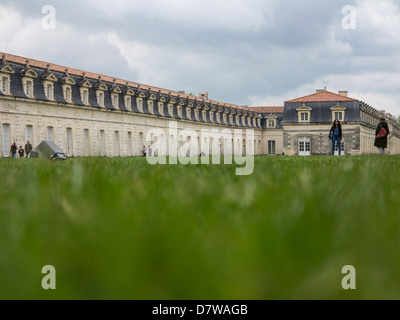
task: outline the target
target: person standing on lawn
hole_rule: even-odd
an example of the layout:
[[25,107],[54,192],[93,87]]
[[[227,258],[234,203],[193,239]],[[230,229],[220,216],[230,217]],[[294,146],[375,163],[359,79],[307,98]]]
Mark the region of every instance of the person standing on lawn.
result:
[[[374,146],[378,148],[380,155],[384,155],[385,153],[385,148],[387,148],[387,138],[389,133],[390,133],[388,125],[384,117],[381,117],[376,129],[375,139]],[[381,131],[383,132],[381,133],[380,133],[381,129],[385,129]]]
[[25,152],[23,148],[22,147],[21,145],[18,150],[18,151],[20,158],[24,158],[24,152]]
[[338,119],[334,119],[336,120],[334,121],[329,134],[329,137],[332,141],[332,155],[334,155],[335,147],[335,143],[339,144],[338,145],[339,157],[341,154],[341,149],[342,131],[342,127],[340,122]]
[[12,143],[14,144],[12,144],[10,149],[10,153],[12,157],[12,158],[16,158],[16,155],[18,147],[17,146],[15,142]]
[[31,152],[33,148],[32,145],[29,140],[28,140],[25,146],[26,159],[27,157],[28,159],[30,152]]

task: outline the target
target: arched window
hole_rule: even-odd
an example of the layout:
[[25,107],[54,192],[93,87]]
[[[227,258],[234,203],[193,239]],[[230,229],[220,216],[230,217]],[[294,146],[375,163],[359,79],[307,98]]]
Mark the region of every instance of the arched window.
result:
[[46,96],[49,100],[52,99],[52,87],[49,83],[46,88]]
[[3,77],[2,80],[2,84],[1,89],[4,94],[7,94],[8,92],[8,79],[7,77]]
[[31,81],[27,81],[26,83],[25,90],[25,94],[29,97],[31,97],[32,93],[32,83]]
[[65,99],[69,104],[71,101],[71,90],[70,88],[66,88],[65,93]]

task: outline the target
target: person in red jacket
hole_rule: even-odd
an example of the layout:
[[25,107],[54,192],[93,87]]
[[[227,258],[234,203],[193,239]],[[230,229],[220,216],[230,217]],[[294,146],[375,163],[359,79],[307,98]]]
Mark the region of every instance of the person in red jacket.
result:
[[[374,146],[378,148],[380,155],[384,155],[385,151],[385,148],[387,148],[387,144],[388,140],[387,138],[389,133],[390,133],[388,125],[384,117],[381,117],[380,120],[379,124],[377,125],[376,132],[375,136],[376,136],[374,144]],[[383,135],[378,138],[379,132],[380,132],[382,128],[386,131],[386,134]]]

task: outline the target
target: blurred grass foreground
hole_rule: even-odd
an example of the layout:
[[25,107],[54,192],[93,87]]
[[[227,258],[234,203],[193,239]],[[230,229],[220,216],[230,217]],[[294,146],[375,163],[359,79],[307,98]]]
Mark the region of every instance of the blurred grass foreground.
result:
[[[73,159],[63,162],[54,162],[37,159],[0,159],[0,299],[312,299],[400,299],[400,156],[367,156],[360,157],[256,157],[254,173],[249,176],[235,176],[235,165],[149,165],[144,158]],[[46,264],[56,268],[56,290],[44,290],[40,284],[44,275],[41,271]],[[356,290],[342,289],[342,266],[351,265],[356,268]]]

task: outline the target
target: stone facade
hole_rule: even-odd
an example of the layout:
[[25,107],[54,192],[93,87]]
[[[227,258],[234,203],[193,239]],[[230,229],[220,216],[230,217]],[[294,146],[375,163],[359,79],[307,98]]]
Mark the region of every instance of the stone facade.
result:
[[[374,147],[375,129],[380,117],[385,116],[391,132],[387,154],[400,154],[400,127],[391,116],[375,109],[363,102],[349,97],[345,91],[336,94],[322,90],[308,96],[286,101],[284,107],[249,107],[230,104],[208,99],[208,94],[197,97],[180,92],[176,92],[73,69],[11,55],[3,55],[0,66],[0,157],[9,157],[11,143],[15,141],[18,146],[24,146],[29,139],[34,147],[44,140],[54,141],[69,157],[103,157],[142,156],[142,146],[152,144],[153,138],[146,139],[151,129],[160,129],[165,133],[166,149],[169,150],[171,139],[169,129],[171,121],[176,122],[178,130],[194,130],[197,135],[197,143],[201,143],[203,129],[242,133],[242,141],[231,141],[240,145],[243,155],[248,146],[254,145],[255,155],[331,155],[331,143],[328,136],[333,119],[339,116],[343,126],[343,146],[345,155],[377,154],[378,150]],[[221,137],[217,142],[222,155],[229,143]],[[246,129],[254,130],[254,140],[248,141],[246,137]]]

